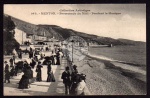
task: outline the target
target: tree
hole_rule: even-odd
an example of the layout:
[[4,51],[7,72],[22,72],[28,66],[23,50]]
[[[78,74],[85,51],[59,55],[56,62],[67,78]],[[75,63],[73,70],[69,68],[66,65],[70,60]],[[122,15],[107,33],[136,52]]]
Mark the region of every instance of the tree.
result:
[[15,32],[14,28],[15,30],[15,25],[10,16],[5,16],[4,14],[3,21],[3,46],[4,50],[3,48],[3,53],[12,54],[12,52],[14,49],[18,50],[19,48],[19,43],[15,40],[14,36]]

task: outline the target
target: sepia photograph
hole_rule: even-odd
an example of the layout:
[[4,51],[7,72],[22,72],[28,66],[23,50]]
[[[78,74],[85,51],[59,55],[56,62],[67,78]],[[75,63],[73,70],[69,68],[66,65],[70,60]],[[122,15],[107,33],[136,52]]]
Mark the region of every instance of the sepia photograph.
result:
[[3,75],[3,95],[6,96],[71,96],[114,95],[147,95],[147,78],[146,49],[146,4],[142,3],[140,4],[4,4],[3,7]]

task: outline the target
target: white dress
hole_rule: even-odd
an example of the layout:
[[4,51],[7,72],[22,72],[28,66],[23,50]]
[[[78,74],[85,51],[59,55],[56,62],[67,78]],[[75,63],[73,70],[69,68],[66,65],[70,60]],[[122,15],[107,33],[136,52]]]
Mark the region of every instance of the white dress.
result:
[[84,92],[84,87],[85,89],[86,84],[83,79],[81,82],[80,81],[76,89],[77,96],[78,95],[79,95]]

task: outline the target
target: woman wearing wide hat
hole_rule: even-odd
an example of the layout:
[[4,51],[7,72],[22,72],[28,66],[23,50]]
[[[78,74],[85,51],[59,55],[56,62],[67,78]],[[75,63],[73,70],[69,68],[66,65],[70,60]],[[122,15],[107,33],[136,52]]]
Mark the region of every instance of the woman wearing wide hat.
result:
[[49,60],[47,63],[47,74],[48,74],[47,78],[47,82],[55,82],[55,78],[53,73],[51,65],[51,61]]
[[31,68],[28,64],[25,69],[23,71],[24,75],[23,73],[21,80],[20,79],[18,88],[21,89],[28,89],[29,84],[29,80],[32,75],[30,70]]

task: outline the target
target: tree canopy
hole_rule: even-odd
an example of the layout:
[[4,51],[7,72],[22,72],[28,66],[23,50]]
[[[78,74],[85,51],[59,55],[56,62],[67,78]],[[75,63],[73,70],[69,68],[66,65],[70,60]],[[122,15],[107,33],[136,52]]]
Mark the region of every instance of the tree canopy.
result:
[[19,48],[19,43],[15,40],[14,36],[15,32],[14,28],[15,30],[15,25],[13,21],[12,21],[10,16],[5,16],[4,14],[3,21],[3,53],[8,54],[12,54],[12,52],[14,49],[18,50]]

